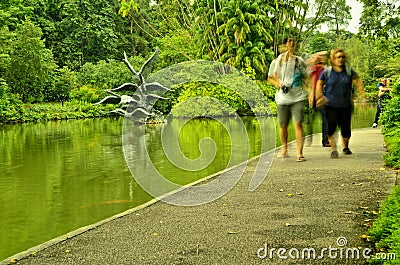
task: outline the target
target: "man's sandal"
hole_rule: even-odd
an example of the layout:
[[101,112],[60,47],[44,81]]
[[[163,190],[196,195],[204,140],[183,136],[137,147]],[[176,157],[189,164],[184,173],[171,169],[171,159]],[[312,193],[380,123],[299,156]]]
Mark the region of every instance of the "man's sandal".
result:
[[302,162],[306,161],[305,157],[304,156],[300,156],[298,157],[297,158],[297,162]]

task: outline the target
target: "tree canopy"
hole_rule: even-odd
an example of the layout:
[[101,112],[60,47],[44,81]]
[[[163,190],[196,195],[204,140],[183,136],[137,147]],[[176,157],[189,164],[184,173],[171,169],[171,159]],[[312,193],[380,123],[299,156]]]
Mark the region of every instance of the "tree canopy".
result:
[[[252,1],[246,0],[113,0],[109,1],[67,0],[8,0],[0,2],[0,73],[11,91],[16,94],[24,101],[49,101],[59,97],[50,94],[60,91],[56,86],[61,86],[68,90],[74,89],[76,85],[86,85],[72,82],[62,85],[60,80],[68,80],[62,75],[75,76],[84,76],[78,72],[87,69],[86,64],[96,65],[102,62],[121,61],[124,51],[135,61],[141,61],[159,47],[161,51],[158,67],[162,68],[174,64],[186,61],[204,59],[230,64],[256,80],[265,81],[269,65],[278,53],[278,48],[284,38],[290,36],[296,38],[300,43],[299,54],[304,57],[320,50],[327,50],[341,46],[351,50],[352,61],[365,78],[374,78],[385,74],[383,68],[395,74],[396,66],[395,62],[400,49],[399,32],[399,0],[360,0],[364,6],[360,24],[360,31],[357,35],[345,30],[350,18],[350,9],[345,0],[336,1],[316,0],[256,0]],[[93,82],[97,77],[89,78],[91,84],[102,88],[107,82],[102,84]],[[320,31],[323,25],[328,31]],[[103,71],[108,68],[98,67]]]

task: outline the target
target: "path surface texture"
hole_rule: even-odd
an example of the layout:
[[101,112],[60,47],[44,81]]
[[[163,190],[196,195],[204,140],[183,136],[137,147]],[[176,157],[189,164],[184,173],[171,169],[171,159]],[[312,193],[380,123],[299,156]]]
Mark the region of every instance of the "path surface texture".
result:
[[305,146],[304,154],[308,161],[296,163],[295,142],[289,146],[289,158],[274,158],[268,175],[259,187],[253,191],[248,190],[250,180],[258,160],[249,161],[245,172],[237,185],[226,194],[213,202],[198,206],[185,207],[172,205],[160,201],[141,209],[128,212],[100,225],[96,225],[84,232],[38,250],[34,254],[14,256],[15,264],[83,264],[87,265],[112,264],[183,264],[223,264],[232,265],[263,264],[367,264],[362,253],[368,245],[362,237],[367,233],[367,219],[374,219],[379,205],[387,196],[395,182],[395,174],[389,169],[385,169],[383,164],[384,142],[380,129],[366,129],[354,130],[350,143],[353,155],[340,155],[338,159],[330,159],[330,149],[321,147],[320,135],[315,135],[311,146]]

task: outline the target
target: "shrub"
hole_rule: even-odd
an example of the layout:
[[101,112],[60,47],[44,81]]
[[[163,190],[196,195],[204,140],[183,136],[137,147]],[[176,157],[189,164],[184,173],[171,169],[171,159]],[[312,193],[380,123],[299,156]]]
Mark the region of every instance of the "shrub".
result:
[[[395,186],[387,199],[383,202],[380,214],[369,231],[371,238],[371,240],[375,245],[377,252],[391,253],[395,253],[396,257],[400,257],[400,186]],[[384,132],[385,141],[388,149],[388,153],[384,155],[385,164],[395,169],[400,169],[400,163],[400,101],[399,84],[391,86],[395,89],[392,90],[392,98],[386,104],[380,118],[384,125],[383,134]],[[387,265],[392,264],[400,264],[399,260],[383,260],[371,259],[370,264],[383,264]]]
[[385,103],[384,108],[381,114],[380,118],[381,120],[384,125],[384,133],[390,131],[392,128],[400,126],[400,84],[398,84],[393,86],[392,93],[392,98]]
[[[396,257],[400,257],[400,250],[399,246],[400,238],[400,186],[395,186],[392,191],[388,198],[384,201],[381,208],[381,212],[377,220],[373,224],[373,225],[369,231],[369,234],[373,243],[375,243],[375,247],[377,252],[391,253],[395,253]],[[377,260],[372,259],[372,264],[382,264],[382,263]],[[392,263],[392,261],[387,261],[383,264],[400,264],[398,263]]]
[[18,95],[12,94],[9,90],[8,86],[4,79],[0,79],[0,122],[9,122],[16,121],[20,120],[24,112],[23,107],[22,101],[20,100]]
[[50,85],[46,91],[44,101],[47,102],[64,102],[69,100],[69,96],[72,89],[77,88],[77,78],[76,73],[65,66],[65,67],[56,70],[53,75],[53,80],[54,84]]
[[203,97],[195,97],[189,98],[185,101],[176,105],[171,111],[174,117],[187,117],[189,118],[194,117],[206,117],[210,116],[213,117],[230,116],[235,115],[235,111],[227,105],[215,98],[202,96]]
[[393,128],[392,130],[385,133],[385,141],[387,148],[389,152],[385,154],[384,153],[384,158],[386,165],[395,169],[399,169],[400,167],[400,136],[399,138],[400,132],[400,128]]
[[[181,92],[177,100],[177,105],[172,110],[172,114],[175,116],[182,116],[186,117],[205,116],[209,111],[208,115],[218,116],[231,115],[235,112],[245,111],[248,108],[246,102],[235,92],[221,85],[204,82],[193,82],[179,85],[179,89]],[[218,99],[219,100],[227,104],[230,108],[221,106],[223,105],[218,103]],[[181,104],[187,101],[192,98],[196,98],[192,100],[183,105]],[[183,109],[182,106],[186,106]]]
[[275,99],[276,89],[273,85],[266,81],[257,81],[258,86],[259,86],[263,93],[266,97],[269,103],[269,106],[270,114],[276,114],[276,104]]
[[385,140],[389,153],[384,155],[385,163],[389,166],[397,169],[400,168],[400,120],[400,94],[399,87],[400,89],[400,84],[398,84],[393,86],[392,97],[385,105],[382,113],[380,118],[384,126],[383,132],[385,137]]
[[[89,85],[93,87],[97,87],[102,90],[115,88],[127,82],[135,82],[131,73],[126,65],[121,61],[109,60],[108,62],[104,61],[100,61],[96,64],[90,63],[85,63],[77,74],[77,78],[78,86],[84,86]],[[139,67],[135,68],[136,64],[138,64],[137,60],[131,60],[135,63],[132,64],[136,71],[139,71]]]
[[93,103],[97,102],[102,98],[105,96],[105,92],[95,87],[93,87],[89,85],[86,85],[79,88],[75,89],[73,89],[70,93],[69,98],[72,100],[82,101],[84,102]]
[[111,105],[94,105],[90,103],[82,101],[75,100],[73,101],[67,102],[63,105],[59,103],[55,104],[54,103],[40,104],[29,104],[25,105],[25,109],[23,117],[20,120],[24,122],[39,121],[60,120],[75,119],[90,118],[108,116],[110,110],[114,109],[115,107]]

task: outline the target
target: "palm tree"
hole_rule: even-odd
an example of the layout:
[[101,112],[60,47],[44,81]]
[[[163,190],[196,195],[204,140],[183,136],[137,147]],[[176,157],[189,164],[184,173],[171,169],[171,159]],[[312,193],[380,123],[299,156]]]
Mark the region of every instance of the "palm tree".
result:
[[272,24],[266,12],[271,10],[269,6],[264,4],[260,5],[262,1],[232,0],[217,14],[217,19],[221,22],[217,30],[217,34],[219,34],[221,41],[218,51],[219,61],[229,64],[241,70],[251,66],[258,74],[266,73],[268,65],[272,58],[271,53],[269,49],[269,45],[272,41],[272,37],[270,33],[272,32]]

